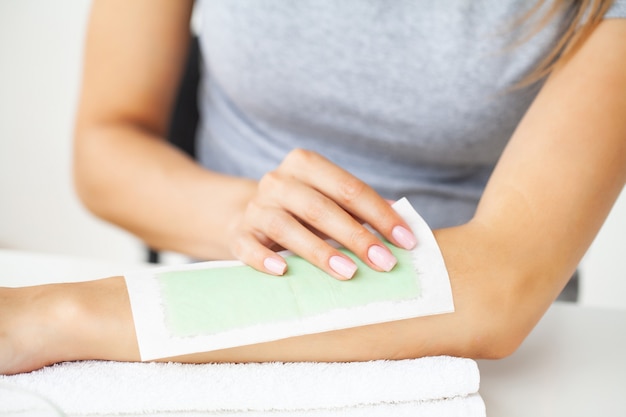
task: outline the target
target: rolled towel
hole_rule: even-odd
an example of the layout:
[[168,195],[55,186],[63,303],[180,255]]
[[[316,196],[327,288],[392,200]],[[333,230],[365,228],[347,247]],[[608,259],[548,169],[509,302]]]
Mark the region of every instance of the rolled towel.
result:
[[412,415],[463,416],[485,416],[484,404],[479,394],[479,372],[475,361],[469,359],[439,356],[408,360],[337,363],[305,363],[219,364],[133,363],[89,361],[57,364],[31,373],[0,377],[0,383],[8,383],[34,391],[50,399],[69,415],[136,414],[157,413],[206,413],[251,416],[273,415],[306,416],[392,416]]

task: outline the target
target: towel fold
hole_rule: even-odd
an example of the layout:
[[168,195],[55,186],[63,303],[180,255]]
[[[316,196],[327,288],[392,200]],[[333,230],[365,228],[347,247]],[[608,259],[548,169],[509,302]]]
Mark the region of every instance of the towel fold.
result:
[[469,359],[438,356],[410,360],[333,363],[206,364],[200,365],[172,363],[132,363],[87,361],[57,364],[31,373],[0,377],[0,381],[33,390],[50,399],[69,415],[172,413],[191,415],[208,412],[248,417],[268,415],[277,416],[284,415],[305,417],[340,416],[399,416],[408,415],[467,416],[485,416],[484,404],[478,392],[479,374],[476,362]]

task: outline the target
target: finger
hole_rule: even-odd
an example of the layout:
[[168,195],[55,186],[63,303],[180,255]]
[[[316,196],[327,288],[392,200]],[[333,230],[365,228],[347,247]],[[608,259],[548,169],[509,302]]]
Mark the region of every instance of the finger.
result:
[[354,216],[364,221],[386,238],[397,246],[407,249],[413,249],[417,242],[409,226],[395,210],[389,205],[387,201],[378,195],[374,189],[348,172],[316,153],[303,150],[295,150],[290,153],[278,169],[314,188],[328,197]]
[[232,249],[234,256],[256,270],[278,276],[284,275],[287,269],[287,263],[282,257],[261,243],[252,233],[246,232],[241,232],[233,238]]
[[[255,225],[256,230],[283,247],[292,251],[335,278],[344,280],[352,278],[357,270],[357,266],[349,257],[327,243],[305,227],[290,214],[282,209],[274,207],[250,205],[249,216],[246,220]],[[245,262],[251,265],[261,265],[263,261],[262,256],[266,256],[268,252],[263,252],[257,248],[257,253],[248,252]],[[253,248],[249,245],[248,249]]]
[[286,178],[282,182],[289,190],[289,199],[283,202],[285,209],[299,219],[306,227],[315,229],[317,237],[321,233],[335,240],[351,251],[371,268],[381,271],[391,271],[397,262],[396,258],[380,239],[342,208],[326,196],[294,179]]

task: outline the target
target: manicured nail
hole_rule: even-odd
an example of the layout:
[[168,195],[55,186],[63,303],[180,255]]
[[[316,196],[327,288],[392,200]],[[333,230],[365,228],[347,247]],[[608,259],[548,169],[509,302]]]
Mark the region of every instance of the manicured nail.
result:
[[392,231],[392,236],[396,242],[400,244],[403,248],[408,249],[413,249],[417,245],[417,241],[413,234],[403,226],[395,226]]
[[368,257],[371,262],[383,270],[387,272],[391,270],[397,264],[397,260],[387,249],[382,247],[378,245],[372,245],[368,250]]
[[272,257],[264,258],[263,264],[266,269],[273,274],[281,276],[285,273],[287,266],[285,261],[281,259],[277,259]]
[[338,274],[343,277],[347,279],[351,279],[354,275],[357,269],[357,265],[351,261],[344,258],[340,256],[332,256],[329,260],[329,264],[332,269]]

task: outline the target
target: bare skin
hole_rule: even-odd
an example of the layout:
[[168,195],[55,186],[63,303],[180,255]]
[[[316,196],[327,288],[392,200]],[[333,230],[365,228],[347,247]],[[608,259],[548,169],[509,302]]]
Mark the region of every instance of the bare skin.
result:
[[[19,288],[0,288],[0,373],[10,374],[29,371],[52,363],[82,359],[100,359],[126,361],[140,360],[124,279],[120,276],[100,280],[69,284],[58,284]],[[497,300],[482,300],[478,298],[487,293],[480,286],[454,273],[453,288],[455,299],[456,313],[380,324],[287,339],[273,342],[165,359],[183,362],[203,363],[208,362],[317,361],[354,361],[378,359],[397,359],[447,353],[452,355],[475,357],[500,357],[517,344],[504,345],[507,339],[495,340],[492,335],[501,334],[504,327],[508,328],[513,315],[505,315],[506,307]],[[526,322],[515,328],[529,331],[541,315],[536,313],[534,317],[517,315],[516,321]],[[490,310],[499,310],[501,321],[487,320],[481,315],[490,314]],[[551,300],[545,300],[543,308],[547,308]],[[526,335],[521,333],[515,337],[521,339]],[[529,300],[536,301],[529,292]],[[503,326],[499,330],[491,326]],[[483,306],[490,307],[481,312]],[[503,286],[499,291],[507,291]]]
[[11,373],[29,371],[55,362],[73,360],[77,358],[92,359],[101,358],[120,359],[138,357],[129,303],[122,278],[113,279],[67,284],[56,284],[18,288],[0,288],[0,322],[2,326],[0,333],[0,373]]
[[[498,358],[513,353],[553,301],[579,263],[626,182],[626,43],[626,22],[618,19],[604,21],[569,61],[552,74],[513,135],[488,184],[474,218],[465,225],[435,232],[450,274],[456,313],[344,330],[171,359],[190,362],[290,360],[355,360],[416,357],[437,354]],[[307,212],[306,207],[323,207],[324,224],[343,225],[325,233],[348,246],[373,268],[377,267],[368,257],[370,247],[379,243],[350,218],[361,217],[392,240],[394,227],[403,225],[384,200],[365,185],[311,152],[295,150],[280,167],[258,183],[208,172],[161,141],[178,67],[173,66],[190,10],[190,3],[149,1],[121,2],[109,0],[100,3],[102,20],[95,18],[90,41],[99,46],[87,56],[86,87],[78,123],[77,166],[80,195],[99,214],[134,231],[158,247],[167,247],[203,257],[236,258],[267,272],[265,259],[276,256],[271,249],[273,243],[292,249],[331,274],[341,278],[328,262],[335,252],[319,243],[315,212]],[[97,281],[15,289],[0,289],[0,373],[24,372],[57,361],[86,359],[139,360],[124,282],[118,277]],[[126,50],[124,31],[134,29],[134,16],[155,24],[135,38],[138,51]],[[296,173],[292,167],[301,163],[333,174],[320,183]],[[116,41],[130,59],[108,63],[97,55],[113,45]],[[163,32],[180,41],[160,46],[160,55],[141,56]],[[116,15],[118,38],[102,27]],[[298,191],[303,205],[295,206],[289,199],[290,191]],[[110,72],[110,65],[129,65]],[[103,85],[120,85],[120,89],[105,89]],[[147,13],[156,13],[151,19],[142,19]],[[117,7],[127,7],[118,17]],[[170,218],[180,219],[173,227]]]
[[[358,361],[380,359],[401,359],[443,354],[476,358],[500,358],[513,352],[540,318],[567,280],[567,274],[558,281],[544,280],[543,285],[526,287],[528,280],[516,276],[514,267],[507,273],[495,275],[496,271],[506,271],[510,258],[495,262],[490,273],[472,268],[459,272],[452,265],[472,265],[474,256],[486,256],[494,247],[489,245],[468,250],[455,242],[460,233],[466,237],[485,235],[481,225],[472,225],[463,233],[453,229],[438,231],[437,237],[442,247],[458,248],[454,251],[443,251],[448,264],[455,303],[455,313],[398,321],[292,338],[255,345],[163,359],[191,363],[289,361]],[[30,371],[56,362],[94,359],[128,361],[140,360],[125,282],[121,276],[93,281],[15,288],[0,288],[0,373],[11,374]]]
[[258,182],[224,175],[204,169],[164,141],[169,114],[188,42],[192,1],[138,0],[129,8],[127,2],[118,0],[94,1],[86,44],[83,85],[75,133],[75,174],[77,190],[85,205],[98,215],[131,231],[153,247],[177,251],[201,259],[239,259],[264,272],[280,275],[284,260],[272,250],[279,246],[292,250],[338,279],[350,278],[350,268],[356,267],[351,260],[318,236],[323,233],[340,242],[374,269],[387,270],[387,263],[376,264],[369,255],[373,245],[392,257],[380,240],[353,218],[358,218],[367,222],[389,240],[403,247],[413,246],[415,241],[399,240],[398,227],[407,229],[407,225],[372,188],[319,155],[296,149],[273,171],[268,173]]
[[[183,253],[199,259],[239,259],[261,271],[278,275],[284,272],[284,262],[272,249],[279,246],[295,252],[338,279],[348,279],[351,261],[319,238],[320,233],[336,239],[372,268],[383,270],[390,264],[371,256],[372,248],[382,248],[381,242],[353,218],[361,219],[401,248],[415,244],[395,232],[407,226],[371,187],[315,153],[297,149],[291,152],[280,165],[257,182],[208,171],[167,144],[164,137],[188,39],[192,0],[135,0],[131,7],[124,0],[95,0],[86,43],[83,84],[75,134],[75,175],[78,194],[88,208],[103,218],[134,233],[151,246]],[[564,225],[556,212],[567,220],[586,223],[579,239],[573,235],[576,255],[585,251],[588,235],[601,223],[624,180],[619,165],[623,150],[623,111],[624,21],[616,19],[602,22],[587,42],[548,83],[516,130],[482,198],[476,220],[516,231],[520,217],[536,216],[541,228],[534,225],[528,230],[536,232],[530,239]],[[590,213],[584,200],[598,197],[597,210]],[[558,273],[571,269],[570,262],[555,264]],[[333,259],[348,263],[340,272]],[[608,187],[606,198],[593,192]],[[582,200],[582,208],[571,213],[563,207],[578,207]],[[505,246],[518,235],[503,236]],[[554,207],[554,215],[539,210]],[[525,205],[528,212],[520,212],[520,204]]]

